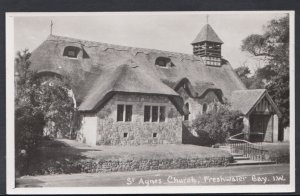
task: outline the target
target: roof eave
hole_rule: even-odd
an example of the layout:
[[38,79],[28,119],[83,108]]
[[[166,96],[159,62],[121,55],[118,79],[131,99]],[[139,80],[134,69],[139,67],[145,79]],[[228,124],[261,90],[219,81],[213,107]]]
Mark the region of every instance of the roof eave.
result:
[[200,43],[207,42],[212,42],[217,43],[222,45],[223,44],[225,43],[223,41],[219,42],[221,41],[213,41],[205,40],[203,41],[194,41],[190,44],[193,45]]
[[265,96],[266,96],[270,103],[274,109],[279,118],[283,117],[282,116],[282,115],[276,104],[274,102],[268,93],[267,90],[265,90],[260,97],[256,102],[251,108],[245,115],[248,116],[252,113],[255,108]]
[[78,107],[78,111],[83,112],[96,112],[98,109],[100,107],[105,103],[111,99],[114,94],[118,93],[133,94],[137,94],[158,95],[170,97],[180,97],[180,95],[176,94],[171,94],[155,93],[141,92],[137,92],[119,91],[111,91],[107,93],[106,93],[101,100],[99,100],[96,104],[91,107],[83,108],[80,106]]

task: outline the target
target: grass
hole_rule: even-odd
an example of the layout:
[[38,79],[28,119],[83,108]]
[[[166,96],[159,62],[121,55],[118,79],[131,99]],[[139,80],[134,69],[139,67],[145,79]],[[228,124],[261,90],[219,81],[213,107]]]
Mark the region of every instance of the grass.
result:
[[128,146],[99,146],[91,147],[81,143],[71,140],[62,139],[60,140],[53,140],[49,142],[54,144],[49,145],[49,144],[41,148],[43,154],[45,154],[48,159],[60,157],[66,157],[67,155],[74,156],[79,156],[92,159],[99,160],[131,160],[156,159],[154,160],[169,159],[180,158],[184,159],[214,157],[230,157],[231,155],[227,152],[218,149],[207,147],[188,145],[173,144],[159,145]]
[[278,163],[289,163],[289,156],[290,152],[289,143],[263,143],[263,149],[269,151],[270,159],[270,160],[274,161]]
[[[218,165],[220,166],[225,164],[232,160],[232,155],[225,151],[214,148],[190,145],[178,145],[174,144],[158,145],[126,146],[99,146],[91,147],[73,140],[59,139],[43,140],[40,147],[36,151],[33,156],[28,159],[23,170],[27,172],[21,175],[37,175],[66,173],[75,173],[86,172],[90,173],[106,171],[114,171],[111,169],[119,168],[118,171],[147,170],[162,167],[160,168],[168,169],[168,167],[177,168],[182,168],[197,167],[195,166],[188,166],[188,162],[191,161],[200,167],[209,167]],[[195,160],[199,160],[201,162],[195,163]],[[110,169],[110,164],[115,165]],[[169,166],[160,165],[164,163]]]
[[264,149],[269,151],[272,152],[284,152],[282,153],[287,152],[289,152],[289,143],[264,143],[262,144]]

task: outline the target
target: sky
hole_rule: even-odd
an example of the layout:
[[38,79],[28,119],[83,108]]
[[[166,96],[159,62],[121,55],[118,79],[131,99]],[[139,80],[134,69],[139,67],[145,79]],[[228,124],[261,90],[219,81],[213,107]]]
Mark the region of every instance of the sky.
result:
[[192,54],[192,47],[190,44],[207,22],[207,15],[209,23],[224,43],[222,46],[222,56],[230,62],[233,68],[245,65],[249,67],[252,71],[261,66],[261,62],[253,59],[253,57],[247,53],[241,51],[241,41],[251,34],[261,34],[268,21],[285,16],[283,12],[278,13],[274,12],[241,12],[237,13],[221,12],[216,13],[208,12],[141,12],[130,13],[86,13],[85,14],[71,13],[64,15],[61,13],[51,14],[43,13],[43,16],[17,16],[14,20],[14,52],[26,49],[32,51],[40,45],[50,34],[50,27],[51,19],[53,22],[53,34],[93,41],[136,47],[156,49],[183,53]]

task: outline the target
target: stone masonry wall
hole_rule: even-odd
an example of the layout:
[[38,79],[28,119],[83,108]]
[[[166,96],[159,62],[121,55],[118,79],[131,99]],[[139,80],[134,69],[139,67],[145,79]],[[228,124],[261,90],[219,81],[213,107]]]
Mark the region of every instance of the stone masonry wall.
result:
[[[112,99],[108,101],[102,109],[96,114],[98,118],[97,136],[96,143],[98,145],[129,145],[152,144],[181,143],[182,143],[182,117],[174,106],[167,97],[155,95],[144,95],[138,94],[134,95],[126,94],[115,94]],[[144,122],[144,105],[165,106],[166,110],[166,118],[165,122]],[[117,104],[129,104],[133,106],[132,111],[132,122],[117,122]],[[157,133],[157,137],[153,137],[153,133]],[[124,137],[124,133],[127,133],[127,137]]]
[[196,115],[202,114],[203,104],[206,103],[208,107],[207,110],[208,112],[211,108],[212,110],[213,104],[214,102],[219,100],[217,96],[213,91],[209,91],[203,98],[193,98],[189,97],[189,96],[184,88],[181,87],[178,91],[178,92],[182,98],[183,96],[184,102],[185,103],[189,103],[189,109],[190,113],[189,120],[192,120],[196,118],[198,116]]
[[134,171],[144,171],[151,170],[174,169],[179,169],[196,168],[219,167],[223,167],[234,161],[233,160],[232,156],[225,156],[223,157],[216,157],[198,158],[182,159],[184,158],[172,159],[154,160],[150,159],[140,160],[106,160],[102,161],[92,160],[88,160],[82,164],[86,166],[81,168],[81,172],[88,173],[100,173],[111,172]]

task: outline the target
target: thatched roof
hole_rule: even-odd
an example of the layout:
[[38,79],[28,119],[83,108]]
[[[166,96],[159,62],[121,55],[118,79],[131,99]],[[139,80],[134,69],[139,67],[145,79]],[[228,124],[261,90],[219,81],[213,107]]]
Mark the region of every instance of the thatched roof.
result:
[[108,93],[116,92],[133,93],[150,94],[172,96],[179,96],[175,91],[164,84],[165,83],[160,82],[159,78],[154,78],[144,73],[137,63],[132,60],[128,60],[120,66],[115,69],[110,69],[106,70],[106,73],[99,77],[92,87],[88,92],[86,97],[82,103],[79,107],[79,111],[89,111],[94,109]]
[[223,42],[216,33],[213,29],[209,24],[206,24],[201,30],[197,36],[192,43],[193,44],[199,43],[200,42],[204,42],[206,41],[219,43],[223,44]]
[[[235,90],[243,90],[245,87],[233,70],[230,64],[224,59],[221,67],[206,66],[200,57],[193,55],[150,49],[137,48],[108,44],[58,36],[51,35],[36,49],[32,53],[30,60],[32,69],[42,72],[50,72],[59,74],[70,78],[72,82],[71,84],[78,106],[86,100],[92,100],[92,96],[95,89],[103,91],[117,88],[106,82],[100,82],[112,79],[107,75],[112,74],[116,79],[118,74],[136,69],[123,66],[129,58],[133,63],[138,65],[137,69],[133,73],[140,72],[140,76],[134,75],[138,80],[132,80],[128,75],[123,79],[124,85],[118,84],[126,90],[131,90],[137,87],[136,91],[149,90],[156,93],[173,95],[174,93],[170,86],[174,86],[179,81],[183,78],[188,78],[191,84],[201,92],[204,83],[213,84],[215,89],[221,89],[225,97],[230,98],[231,92]],[[74,59],[63,56],[64,47],[73,46],[80,48],[78,58]],[[175,66],[168,68],[160,67],[154,63],[158,57],[164,57],[169,58]],[[134,83],[140,80],[144,81],[144,76],[146,81],[151,81],[151,88],[143,81],[140,87]],[[102,83],[108,85],[102,87]],[[116,69],[120,66],[124,68]],[[133,87],[128,86],[133,85]]]
[[193,84],[190,82],[188,78],[183,78],[175,84],[173,88],[176,91],[181,87],[184,85],[187,87],[185,88],[190,97],[195,98],[202,98],[205,96],[208,91],[214,91],[217,95],[220,101],[223,102],[222,98],[223,94],[221,89],[217,88],[212,82],[198,81]]
[[275,103],[274,103],[269,95],[266,90],[267,89],[250,89],[248,90],[237,90],[232,92],[231,100],[232,108],[232,109],[236,110],[240,110],[244,115],[249,115],[247,114],[251,113],[252,109],[255,108],[258,103],[259,105],[260,99],[261,101],[263,97],[266,97],[269,101],[273,108],[276,112],[279,117],[281,116],[281,114]]

